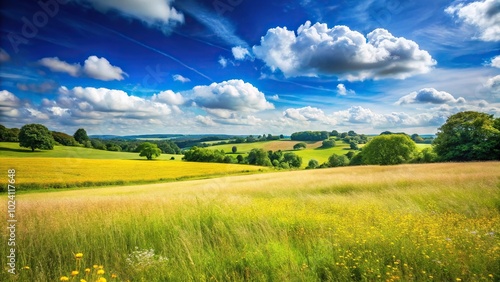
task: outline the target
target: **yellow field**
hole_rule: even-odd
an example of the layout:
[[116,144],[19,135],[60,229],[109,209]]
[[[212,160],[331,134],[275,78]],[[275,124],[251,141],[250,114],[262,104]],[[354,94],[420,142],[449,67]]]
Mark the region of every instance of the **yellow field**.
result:
[[0,171],[6,171],[12,168],[16,169],[16,180],[20,189],[35,187],[44,187],[53,188],[79,186],[87,186],[103,184],[122,184],[134,182],[168,181],[189,178],[242,173],[261,170],[266,168],[244,165],[210,163],[201,163],[172,161],[122,160],[110,160],[67,158],[1,158]]

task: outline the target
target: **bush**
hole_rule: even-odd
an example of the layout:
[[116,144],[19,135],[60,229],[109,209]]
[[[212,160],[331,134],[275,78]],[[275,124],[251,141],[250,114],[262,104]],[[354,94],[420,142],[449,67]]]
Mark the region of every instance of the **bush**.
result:
[[313,159],[311,159],[308,163],[308,167],[307,165],[306,169],[314,169],[319,167],[319,162],[317,160]]
[[332,139],[330,140],[325,140],[322,142],[322,146],[320,147],[325,148],[330,148],[335,147],[336,144],[334,140]]

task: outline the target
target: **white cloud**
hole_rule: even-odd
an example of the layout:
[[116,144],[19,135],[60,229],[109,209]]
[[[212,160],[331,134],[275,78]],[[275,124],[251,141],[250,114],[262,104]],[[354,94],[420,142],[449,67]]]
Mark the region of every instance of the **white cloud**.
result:
[[192,81],[190,79],[183,76],[179,74],[176,74],[174,75],[173,76],[174,81],[178,81],[184,83]]
[[57,106],[53,107],[50,107],[46,109],[51,112],[54,116],[58,116],[60,117],[68,113],[69,109],[62,108]]
[[78,115],[83,117],[98,118],[104,119],[118,115],[124,118],[128,118],[143,119],[153,117],[159,117],[169,115],[172,111],[171,107],[167,104],[135,96],[128,94],[121,90],[103,88],[85,87],[76,87],[69,89],[62,86],[59,90],[60,98],[57,105],[63,108],[69,108],[73,115]]
[[307,106],[306,107],[300,108],[291,108],[287,109],[283,112],[283,116],[290,119],[298,121],[316,121],[327,122],[329,118],[328,118],[322,110],[318,108]]
[[329,29],[326,24],[317,23],[313,25],[308,21],[299,27],[296,35],[294,31],[290,31],[285,27],[278,27],[269,29],[266,35],[261,38],[260,45],[253,46],[253,52],[257,58],[263,60],[272,71],[281,70],[286,77],[305,76],[332,75],[351,81],[370,79],[392,78],[403,79],[414,75],[428,72],[436,63],[427,51],[421,50],[416,42],[400,37],[395,37],[385,29],[376,29],[368,34],[366,38],[360,33],[351,30],[346,26],[336,26]]
[[251,84],[247,83],[242,80],[229,80],[219,83],[213,83],[208,86],[197,86],[193,88],[192,93],[193,101],[200,107],[211,110],[217,110],[243,112],[256,112],[274,108],[274,105],[267,101],[264,94]]
[[345,96],[344,95],[350,94],[354,94],[356,93],[352,90],[346,88],[344,84],[338,84],[337,87],[337,94],[341,95]]
[[157,94],[153,94],[152,101],[156,101],[163,102],[170,105],[181,105],[185,103],[186,99],[179,93],[175,93],[171,90],[167,90],[161,92]]
[[456,16],[466,24],[475,28],[479,34],[478,39],[485,41],[500,41],[500,6],[498,0],[486,0],[482,1],[477,1],[464,5],[464,3],[460,3],[456,5],[452,5],[445,9],[446,13]]
[[20,101],[18,97],[17,97],[12,93],[6,90],[2,90],[1,92],[0,90],[0,117],[7,117],[14,118],[19,116],[19,110],[17,109],[20,105]]
[[278,101],[279,99],[279,95],[276,94],[270,97],[268,97],[269,100]]
[[10,60],[10,56],[4,49],[0,48],[0,62],[5,62]]
[[203,116],[199,115],[195,117],[195,121],[200,124],[206,126],[215,126],[216,124],[210,116]]
[[174,25],[185,22],[183,14],[177,11],[172,5],[173,0],[151,0],[147,1],[141,0],[72,0],[84,4],[90,3],[95,9],[103,13],[110,11],[116,11],[124,17],[140,20],[148,25],[159,29],[165,32],[169,32]]
[[233,55],[236,60],[244,60],[246,56],[250,57],[250,53],[249,53],[248,49],[244,48],[240,46],[236,46],[238,47],[233,47],[231,50]]
[[218,62],[224,69],[226,67],[228,62],[227,59],[222,56],[220,56]]
[[71,64],[61,60],[57,57],[48,58],[44,58],[38,61],[40,65],[44,66],[55,72],[63,72],[68,74],[74,77],[78,77],[84,75],[96,79],[105,81],[116,80],[122,80],[124,79],[123,75],[127,75],[121,68],[116,66],[112,66],[106,58],[102,57],[100,58],[96,56],[89,56],[84,63],[83,70],[79,63]]
[[85,60],[83,71],[87,76],[96,79],[105,81],[116,80],[124,80],[123,75],[127,75],[121,68],[116,66],[112,66],[109,61],[104,57],[99,58],[96,56],[89,56],[87,60]]
[[489,78],[486,82],[485,86],[487,90],[488,91],[494,94],[500,94],[500,75],[497,75],[497,76]]
[[497,56],[491,59],[491,61],[489,65],[490,66],[497,68],[500,68],[500,55]]
[[81,65],[77,63],[75,64],[70,64],[64,61],[61,61],[58,57],[54,57],[50,58],[48,57],[42,59],[38,61],[40,65],[44,66],[50,69],[51,71],[56,72],[63,72],[68,74],[74,77],[80,76],[81,66]]
[[423,88],[423,89],[411,93],[400,98],[396,103],[397,105],[408,104],[427,103],[436,104],[459,103],[463,104],[467,101],[462,97],[456,98],[451,94],[447,92],[443,91],[439,91],[433,88]]

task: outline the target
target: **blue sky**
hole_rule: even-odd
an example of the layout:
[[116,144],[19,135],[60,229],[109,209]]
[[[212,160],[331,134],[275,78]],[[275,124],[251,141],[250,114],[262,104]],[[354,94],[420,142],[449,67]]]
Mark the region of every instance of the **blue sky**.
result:
[[11,1],[1,4],[0,95],[0,123],[8,127],[19,127],[27,123],[41,123],[54,130],[72,133],[82,126],[90,134],[201,133],[256,134],[287,134],[302,130],[354,130],[361,133],[379,133],[386,130],[434,134],[451,114],[468,109],[500,116],[500,0],[460,1],[364,0],[324,1],[174,0],[42,0],[38,1]]

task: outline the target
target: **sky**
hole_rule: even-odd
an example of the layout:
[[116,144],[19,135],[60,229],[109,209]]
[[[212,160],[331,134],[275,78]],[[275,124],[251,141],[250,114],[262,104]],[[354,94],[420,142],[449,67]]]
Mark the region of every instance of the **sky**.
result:
[[42,123],[51,130],[71,134],[83,127],[89,135],[102,134],[126,135],[137,134],[288,134],[304,130],[333,130],[375,134],[386,131],[426,134],[434,134],[450,115],[465,110],[480,111],[500,117],[500,0],[459,1],[369,0],[298,0],[294,1],[228,0],[41,0],[37,1],[1,1],[0,70],[0,124],[10,128],[30,123]]

